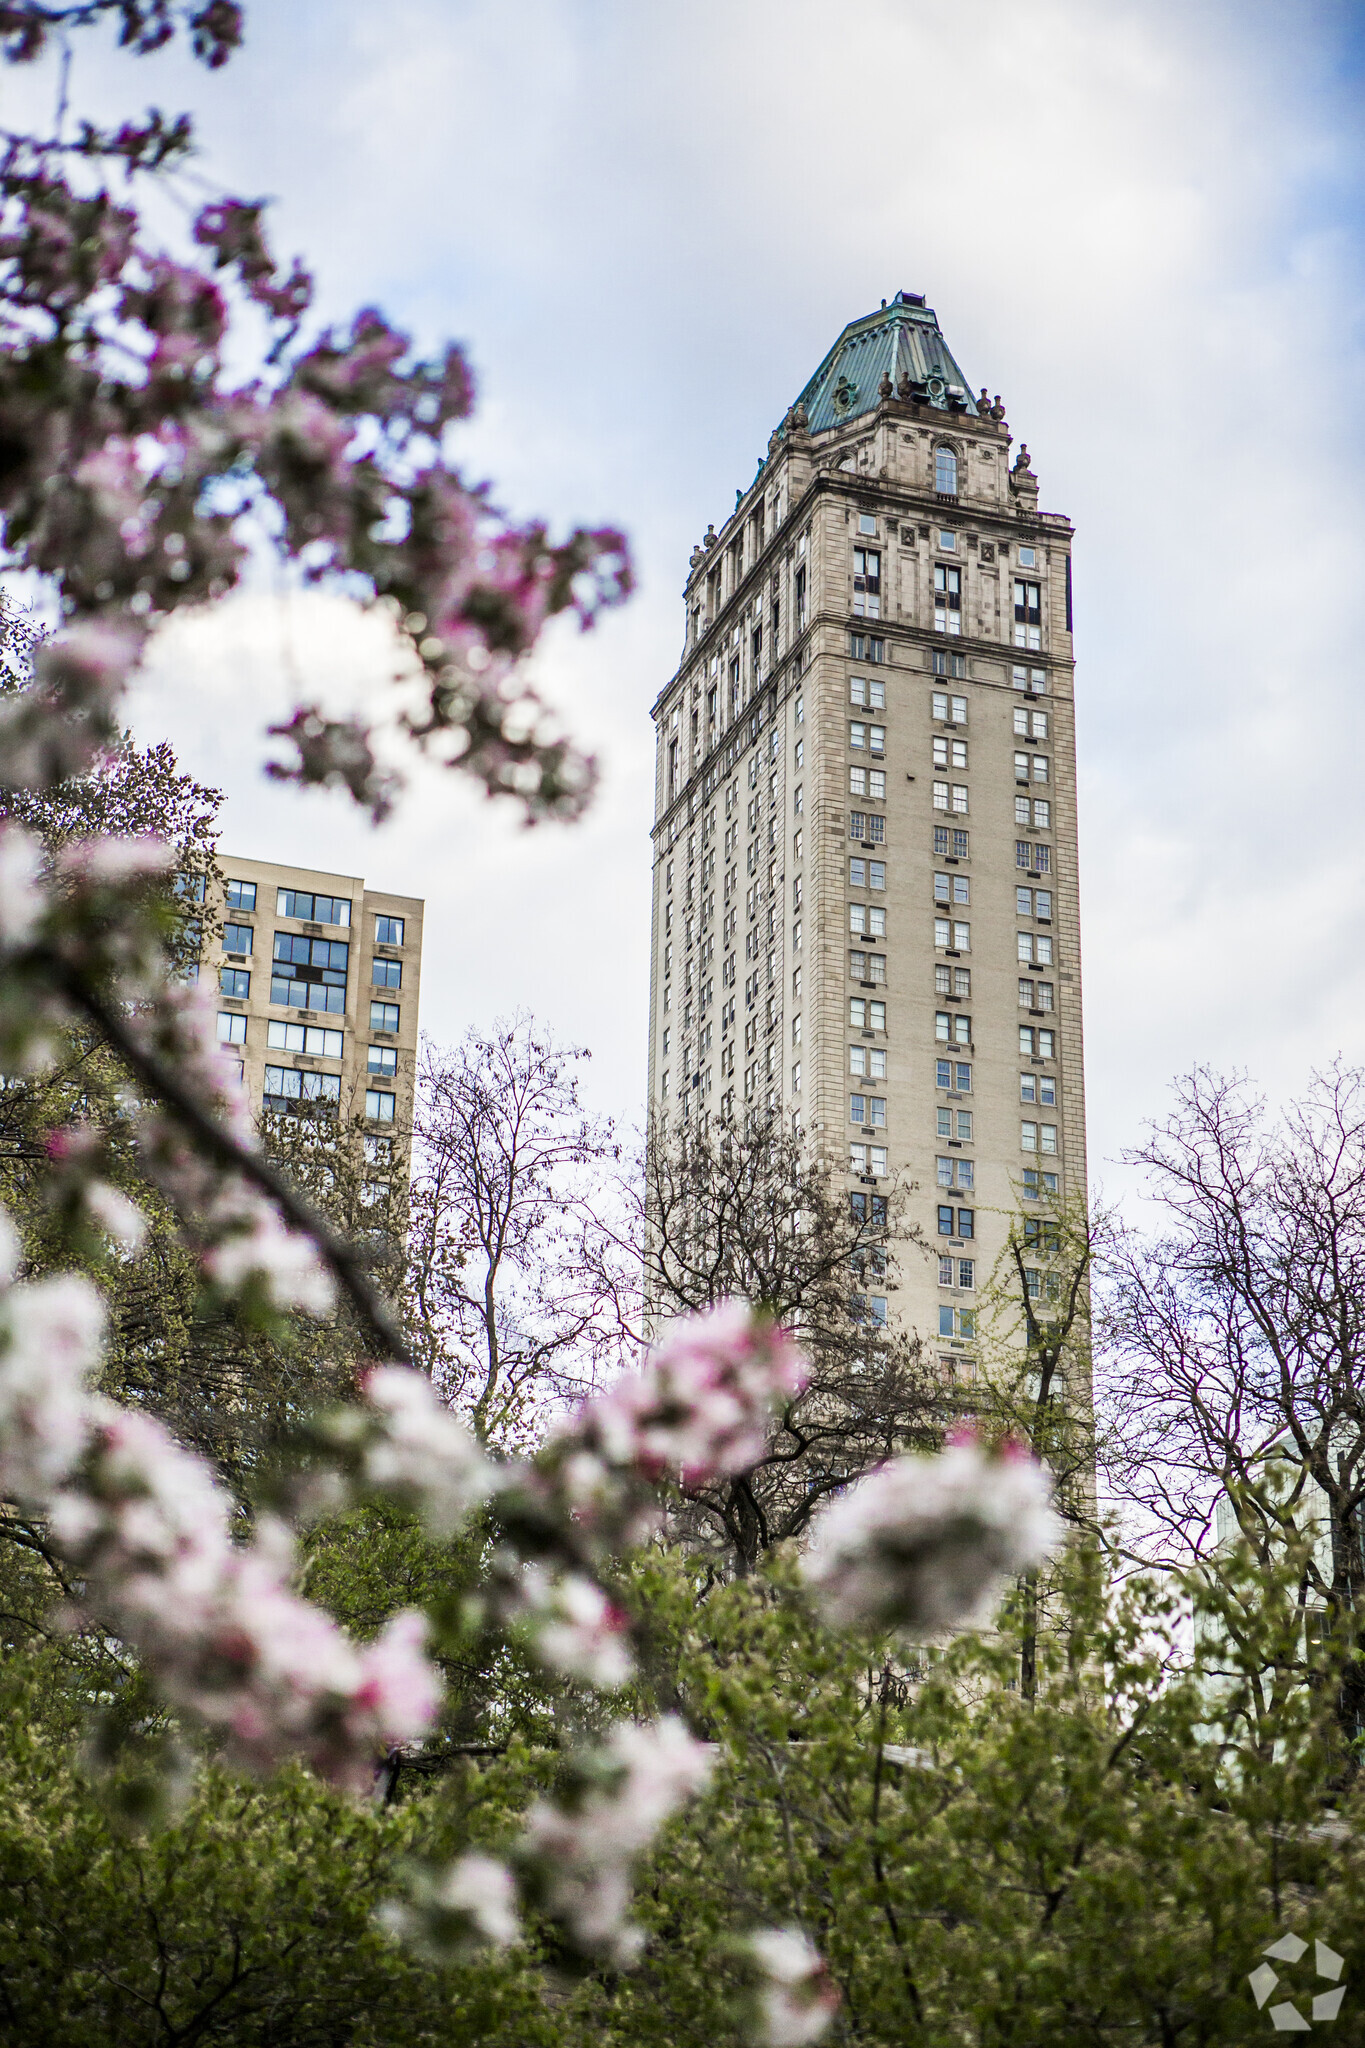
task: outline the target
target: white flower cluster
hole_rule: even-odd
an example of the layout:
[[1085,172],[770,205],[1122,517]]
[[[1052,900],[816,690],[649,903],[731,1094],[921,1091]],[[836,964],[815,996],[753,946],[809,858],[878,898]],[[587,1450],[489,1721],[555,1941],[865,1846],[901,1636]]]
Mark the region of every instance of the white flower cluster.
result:
[[512,1586],[505,1612],[513,1627],[528,1637],[535,1654],[548,1669],[602,1690],[619,1690],[633,1676],[634,1664],[627,1638],[627,1617],[592,1580],[578,1573],[554,1573],[535,1561],[523,1565]]
[[802,1570],[827,1621],[842,1627],[892,1627],[928,1634],[953,1625],[987,1621],[1007,1579],[1040,1563],[1059,1542],[1062,1527],[1051,1506],[1048,1476],[1034,1460],[1010,1446],[993,1456],[974,1443],[959,1443],[935,1457],[905,1456],[869,1474],[829,1507],[817,1522]]
[[583,1404],[568,1431],[581,1447],[579,1457],[595,1458],[608,1468],[632,1470],[651,1480],[678,1474],[689,1488],[750,1469],[763,1456],[771,1417],[780,1403],[798,1395],[808,1382],[809,1365],[786,1333],[741,1302],[731,1301],[707,1312],[677,1319],[640,1372],[625,1376],[604,1395]]
[[760,1981],[757,1993],[759,2040],[765,2048],[806,2048],[825,2033],[839,2004],[839,1994],[829,1980],[823,1958],[798,1929],[762,1929],[749,1936],[744,1945],[759,1970]]
[[373,1369],[364,1377],[362,1390],[376,1426],[367,1429],[362,1440],[360,1475],[366,1486],[401,1500],[419,1515],[433,1536],[449,1536],[498,1489],[499,1470],[484,1454],[467,1426],[441,1402],[427,1376],[409,1367],[386,1366]]
[[516,1940],[520,1932],[515,1879],[507,1865],[485,1854],[471,1850],[435,1876],[416,1874],[404,1899],[388,1901],[379,1910],[379,1921],[396,1937],[424,1949],[442,1962],[482,1941],[502,1949]]
[[[98,1361],[104,1314],[95,1289],[77,1276],[64,1276],[5,1290],[0,1302],[0,1491],[47,1519],[54,1542],[84,1579],[84,1602],[96,1620],[116,1630],[148,1664],[167,1697],[222,1731],[233,1754],[257,1767],[270,1767],[288,1753],[301,1752],[330,1780],[362,1790],[372,1778],[377,1754],[425,1734],[442,1697],[439,1676],[422,1652],[427,1622],[418,1612],[399,1613],[376,1642],[360,1649],[327,1616],[291,1591],[292,1542],[283,1526],[266,1522],[250,1544],[233,1541],[234,1508],[203,1462],[177,1445],[158,1421],[90,1393],[87,1377]],[[0,1280],[12,1279],[16,1246],[7,1221],[0,1232]]]
[[690,1736],[676,1715],[651,1723],[617,1722],[590,1763],[591,1773],[564,1806],[541,1800],[531,1807],[517,1853],[547,1911],[564,1924],[580,1947],[625,1967],[637,1958],[643,1946],[643,1932],[629,1920],[633,1866],[665,1821],[706,1784],[712,1760],[705,1746]]

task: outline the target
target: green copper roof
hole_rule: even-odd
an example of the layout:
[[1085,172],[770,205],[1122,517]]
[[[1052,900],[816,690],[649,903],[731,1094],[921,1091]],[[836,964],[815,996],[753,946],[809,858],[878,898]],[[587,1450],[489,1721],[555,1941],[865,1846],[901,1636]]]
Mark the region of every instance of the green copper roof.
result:
[[818,433],[872,410],[877,405],[880,381],[887,375],[900,395],[913,395],[946,411],[977,412],[965,378],[941,334],[935,312],[917,295],[901,292],[877,312],[848,324],[800,396],[812,433]]

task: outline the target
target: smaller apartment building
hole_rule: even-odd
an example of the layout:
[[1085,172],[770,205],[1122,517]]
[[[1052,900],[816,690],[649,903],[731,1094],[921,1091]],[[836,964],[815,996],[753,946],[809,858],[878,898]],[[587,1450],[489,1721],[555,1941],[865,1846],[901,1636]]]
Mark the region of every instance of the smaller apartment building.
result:
[[367,1145],[374,1166],[407,1172],[419,1017],[423,900],[369,888],[362,877],[298,868],[232,855],[219,855],[220,884],[212,884],[202,973],[217,976],[219,1041],[236,1053],[253,1111],[365,1117],[369,1129]]

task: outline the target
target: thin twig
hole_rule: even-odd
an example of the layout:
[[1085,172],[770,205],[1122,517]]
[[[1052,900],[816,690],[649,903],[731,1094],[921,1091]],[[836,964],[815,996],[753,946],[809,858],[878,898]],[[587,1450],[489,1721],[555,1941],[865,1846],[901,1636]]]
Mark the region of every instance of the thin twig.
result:
[[63,994],[95,1023],[133,1074],[167,1106],[215,1163],[242,1176],[271,1199],[291,1226],[313,1240],[373,1342],[376,1355],[411,1364],[411,1353],[399,1325],[365,1271],[363,1257],[353,1245],[333,1231],[294,1190],[286,1178],[263,1156],[244,1147],[204,1108],[167,1062],[139,1042],[124,1018],[89,987],[72,967],[51,953],[44,964]]

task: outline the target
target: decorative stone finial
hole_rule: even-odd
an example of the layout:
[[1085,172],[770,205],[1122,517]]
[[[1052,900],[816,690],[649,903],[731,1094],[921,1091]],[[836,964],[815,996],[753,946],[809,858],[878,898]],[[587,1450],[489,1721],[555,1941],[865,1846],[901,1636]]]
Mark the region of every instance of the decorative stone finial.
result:
[[884,372],[879,382],[878,389],[878,396],[884,400],[888,400],[895,394],[892,381],[888,373]]
[[707,550],[713,549],[718,543],[718,538],[713,524],[708,524],[702,543],[703,548]]
[[910,375],[908,371],[902,371],[897,384],[897,396],[903,402],[909,402],[912,395]]

